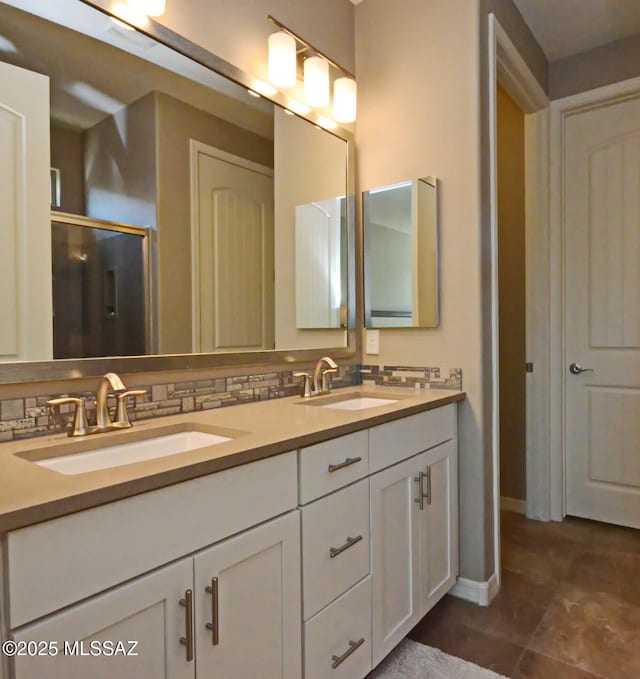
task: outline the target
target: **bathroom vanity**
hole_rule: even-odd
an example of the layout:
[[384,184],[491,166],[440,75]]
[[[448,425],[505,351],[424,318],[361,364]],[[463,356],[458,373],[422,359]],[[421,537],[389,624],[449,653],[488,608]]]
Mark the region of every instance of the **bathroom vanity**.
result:
[[[375,389],[358,387],[313,399],[288,398],[218,411],[173,417],[138,425],[132,430],[71,441],[60,435],[34,441],[5,444],[0,452],[7,473],[0,495],[0,529],[3,533],[6,604],[3,609],[5,634],[25,651],[6,667],[14,679],[97,677],[149,679],[217,676],[223,679],[365,677],[455,583],[458,567],[456,402],[464,398],[463,392]],[[187,431],[217,434],[224,441],[181,453],[88,472],[56,471],[43,465],[53,457],[69,457]],[[109,642],[123,642],[118,655],[104,655]]]

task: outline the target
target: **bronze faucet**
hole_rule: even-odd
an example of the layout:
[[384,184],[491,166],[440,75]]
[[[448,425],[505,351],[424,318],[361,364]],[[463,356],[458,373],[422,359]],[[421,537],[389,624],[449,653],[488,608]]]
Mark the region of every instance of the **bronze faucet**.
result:
[[[120,377],[115,373],[107,373],[100,379],[96,394],[96,426],[89,426],[86,411],[86,403],[84,398],[64,397],[47,401],[47,405],[54,407],[66,404],[71,404],[75,405],[74,417],[68,433],[69,437],[77,437],[121,429],[130,428],[132,425],[129,419],[126,405],[128,397],[145,395],[147,390],[127,390]],[[110,388],[116,397],[115,421],[112,421],[108,405],[108,397]]]

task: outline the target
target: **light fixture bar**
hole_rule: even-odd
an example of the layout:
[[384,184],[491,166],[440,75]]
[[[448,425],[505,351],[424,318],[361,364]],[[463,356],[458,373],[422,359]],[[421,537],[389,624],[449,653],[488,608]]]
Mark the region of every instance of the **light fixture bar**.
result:
[[281,30],[283,31],[292,37],[305,48],[302,50],[297,50],[298,52],[311,51],[321,57],[336,69],[343,73],[346,76],[355,80],[355,76],[349,71],[323,53],[298,35],[271,15],[268,15],[268,20]]

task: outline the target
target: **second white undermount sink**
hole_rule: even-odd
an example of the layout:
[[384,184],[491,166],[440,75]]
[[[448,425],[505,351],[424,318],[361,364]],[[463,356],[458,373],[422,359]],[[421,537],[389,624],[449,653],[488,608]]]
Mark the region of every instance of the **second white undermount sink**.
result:
[[33,461],[38,465],[66,475],[73,475],[115,467],[160,458],[226,442],[232,439],[227,437],[198,431],[185,431],[142,440],[114,445],[85,452],[69,454]]
[[320,407],[328,409],[354,411],[361,410],[388,405],[398,402],[396,399],[389,399],[374,397],[356,397],[353,398],[325,404]]

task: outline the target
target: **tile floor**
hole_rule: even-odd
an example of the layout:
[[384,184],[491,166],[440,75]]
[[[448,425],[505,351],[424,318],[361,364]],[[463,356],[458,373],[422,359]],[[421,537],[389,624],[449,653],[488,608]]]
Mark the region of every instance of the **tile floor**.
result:
[[510,513],[502,513],[502,589],[490,606],[485,609],[447,595],[414,629],[408,637],[515,679],[640,679],[640,531],[571,518],[561,523],[541,523]]

